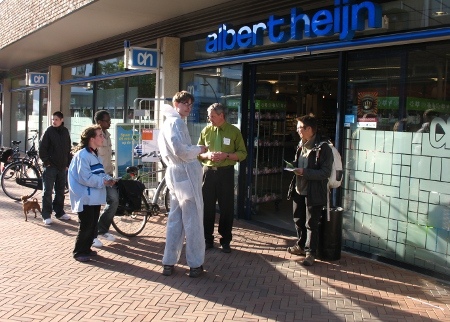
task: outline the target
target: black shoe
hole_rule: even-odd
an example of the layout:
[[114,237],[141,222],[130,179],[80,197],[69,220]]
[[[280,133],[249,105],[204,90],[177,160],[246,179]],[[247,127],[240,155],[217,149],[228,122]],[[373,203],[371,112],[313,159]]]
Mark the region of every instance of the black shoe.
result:
[[201,267],[194,268],[190,268],[189,277],[196,278],[200,276],[203,272],[203,266],[199,266]]
[[92,259],[88,256],[80,255],[79,256],[75,256],[74,259],[80,262],[87,262],[91,260]]
[[214,243],[212,242],[205,242],[205,250],[207,250],[213,248],[214,248]]
[[225,253],[231,253],[231,249],[229,244],[225,244],[223,245],[222,246],[222,252]]
[[94,251],[92,250],[86,255],[89,256],[97,256],[97,254],[98,256],[97,251]]
[[172,275],[174,267],[174,265],[164,265],[162,274],[165,276],[169,276]]

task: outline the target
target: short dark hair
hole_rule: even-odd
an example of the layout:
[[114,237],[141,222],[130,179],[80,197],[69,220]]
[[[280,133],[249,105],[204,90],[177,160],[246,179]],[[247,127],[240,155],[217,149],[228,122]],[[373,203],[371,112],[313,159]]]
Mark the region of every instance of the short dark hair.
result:
[[226,116],[227,112],[227,110],[225,106],[220,103],[213,103],[213,104],[209,106],[207,110],[208,112],[213,111],[218,114],[224,114],[224,118]]
[[305,125],[303,126],[308,126],[312,128],[314,134],[315,133],[316,133],[318,129],[318,120],[315,116],[314,114],[310,113],[310,114],[302,116],[296,118],[297,121],[302,123]]
[[104,110],[100,110],[95,113],[94,118],[95,124],[98,124],[99,121],[103,120],[104,116],[107,115],[109,116],[110,115],[108,111]]
[[54,116],[55,116],[59,118],[59,119],[63,119],[63,117],[64,117],[62,112],[58,111],[55,112],[51,115]]

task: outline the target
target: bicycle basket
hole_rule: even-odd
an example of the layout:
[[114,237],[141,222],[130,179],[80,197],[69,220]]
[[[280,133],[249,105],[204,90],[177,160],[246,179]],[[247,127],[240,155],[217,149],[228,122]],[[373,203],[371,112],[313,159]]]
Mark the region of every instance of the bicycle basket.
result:
[[141,209],[141,200],[143,192],[145,188],[145,185],[139,181],[133,180],[118,180],[119,196],[119,203],[120,207],[118,208],[124,209],[128,211],[135,211]]
[[16,178],[16,183],[22,186],[39,190],[43,190],[43,186],[42,179],[40,178]]
[[1,151],[0,152],[0,162],[7,163],[9,158],[13,155],[13,150],[11,148],[7,148]]

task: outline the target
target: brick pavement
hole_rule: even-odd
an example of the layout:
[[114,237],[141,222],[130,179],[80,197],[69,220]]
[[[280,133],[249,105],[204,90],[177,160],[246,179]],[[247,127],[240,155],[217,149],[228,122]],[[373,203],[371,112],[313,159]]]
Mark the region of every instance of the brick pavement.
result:
[[222,254],[218,248],[206,251],[205,275],[197,279],[189,278],[184,254],[172,277],[161,276],[161,260],[164,244],[165,216],[153,217],[141,235],[131,239],[119,236],[116,242],[106,242],[97,259],[88,264],[74,261],[71,254],[77,229],[76,221],[63,222],[56,220],[51,227],[43,226],[41,218],[30,217],[25,223],[20,202],[12,202],[0,191],[0,232],[3,237],[0,247],[2,259],[0,265],[0,321],[409,321],[450,321],[450,286],[445,282],[405,270],[344,253],[340,261],[326,262],[319,261],[312,267],[304,267],[300,264],[301,258],[287,253],[284,248],[292,243],[294,238],[263,229],[243,220],[236,221],[232,254]]

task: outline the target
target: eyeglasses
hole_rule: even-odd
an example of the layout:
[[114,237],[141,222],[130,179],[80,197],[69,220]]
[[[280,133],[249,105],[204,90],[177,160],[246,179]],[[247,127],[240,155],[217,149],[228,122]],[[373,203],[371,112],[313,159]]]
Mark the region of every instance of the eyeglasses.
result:
[[192,107],[193,103],[181,102],[180,103],[188,107]]

